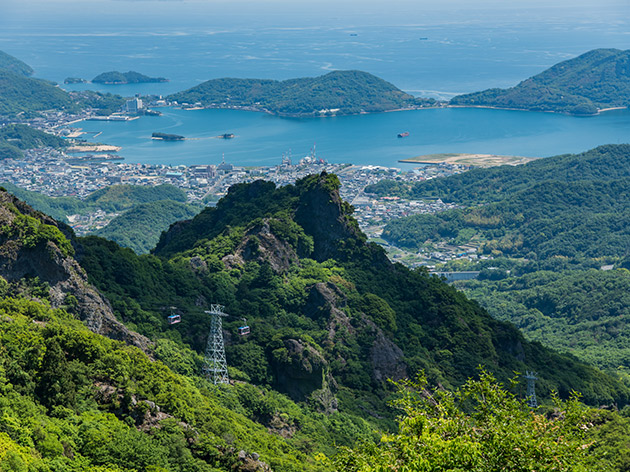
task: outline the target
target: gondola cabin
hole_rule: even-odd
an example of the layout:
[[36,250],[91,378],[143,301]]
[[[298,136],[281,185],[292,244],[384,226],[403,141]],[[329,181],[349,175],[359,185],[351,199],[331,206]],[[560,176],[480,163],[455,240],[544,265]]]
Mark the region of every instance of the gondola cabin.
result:
[[242,336],[250,334],[250,327],[246,325],[247,326],[242,326],[237,329],[238,334]]
[[176,324],[181,322],[181,316],[177,314],[174,314],[167,317],[168,323],[170,325]]

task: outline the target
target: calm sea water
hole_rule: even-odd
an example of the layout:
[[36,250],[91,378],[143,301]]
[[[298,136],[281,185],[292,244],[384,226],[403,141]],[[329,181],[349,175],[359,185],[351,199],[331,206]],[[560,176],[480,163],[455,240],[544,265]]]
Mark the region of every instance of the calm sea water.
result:
[[[328,118],[289,119],[253,112],[230,110],[202,110],[190,111],[162,108],[163,116],[142,118],[129,122],[85,122],[80,125],[85,131],[102,132],[95,140],[122,146],[120,154],[132,162],[168,164],[215,164],[220,162],[224,153],[226,161],[241,165],[279,165],[282,153],[290,150],[294,159],[304,157],[315,143],[317,155],[331,162],[405,167],[397,159],[439,152],[488,153],[540,157],[589,149],[603,143],[630,142],[630,110],[613,111],[594,117],[574,117],[556,114],[484,109],[433,109]],[[150,139],[153,132],[163,132],[183,135],[191,139],[181,142],[164,142]],[[227,132],[234,133],[236,137],[230,140],[218,139],[214,137]],[[396,138],[400,131],[409,131],[409,138]]]
[[[63,87],[78,89],[90,88],[130,96],[137,93],[168,94],[217,77],[256,77],[282,79],[318,75],[334,69],[361,69],[375,74],[416,95],[445,98],[490,87],[508,87],[558,62],[597,47],[630,48],[630,4],[625,0],[605,0],[599,3],[557,0],[550,6],[536,0],[508,2],[443,0],[439,2],[400,0],[394,5],[379,0],[299,2],[194,1],[68,0],[0,0],[0,49],[20,58],[35,68],[36,76],[59,82],[69,76],[89,79],[106,70],[135,70],[151,76],[169,77],[170,83],[121,86],[76,85]],[[162,118],[144,118],[128,123],[83,123],[83,129],[104,133],[97,139],[122,146],[127,161],[180,163],[217,162],[225,152],[227,160],[240,164],[273,164],[290,148],[296,158],[307,153],[315,141],[319,155],[331,161],[391,165],[401,158],[433,152],[474,152],[540,156],[584,150],[602,143],[629,142],[630,116],[625,112],[614,112],[588,119],[535,113],[482,110],[434,110],[324,119],[292,120],[245,112],[219,110],[191,111],[166,110]],[[170,131],[197,139],[179,143],[152,142],[149,138],[153,131]],[[210,138],[224,132],[234,132],[238,137],[230,142]],[[398,141],[396,133],[409,130],[410,137]]]

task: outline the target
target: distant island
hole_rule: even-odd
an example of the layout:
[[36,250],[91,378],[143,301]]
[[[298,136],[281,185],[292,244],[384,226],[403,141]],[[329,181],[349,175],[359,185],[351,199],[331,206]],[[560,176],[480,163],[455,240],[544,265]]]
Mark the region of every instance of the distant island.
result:
[[116,71],[111,71],[100,74],[91,80],[93,83],[97,83],[114,85],[138,83],[159,83],[168,82],[168,79],[161,77],[153,78],[134,71],[131,71],[123,73]]
[[236,108],[262,111],[281,116],[320,116],[341,115],[380,112],[435,106],[439,104],[433,99],[416,98],[402,91],[390,83],[371,74],[361,71],[351,70],[349,71],[335,71],[315,78],[298,78],[281,81],[264,79],[223,78],[210,80],[184,91],[170,95],[166,99],[190,107],[227,108]]
[[174,134],[170,134],[158,132],[154,132],[153,134],[152,132],[152,138],[157,140],[172,141],[181,141],[185,139],[185,137],[180,135]]
[[607,109],[624,108],[630,106],[630,50],[606,49],[596,49],[569,60],[557,64],[541,73],[526,80],[514,87],[507,89],[496,88],[454,97],[449,104],[455,106],[474,106],[558,112],[579,115],[592,115]]
[[73,77],[69,77],[64,80],[64,84],[76,84],[87,83],[87,80],[80,78]]

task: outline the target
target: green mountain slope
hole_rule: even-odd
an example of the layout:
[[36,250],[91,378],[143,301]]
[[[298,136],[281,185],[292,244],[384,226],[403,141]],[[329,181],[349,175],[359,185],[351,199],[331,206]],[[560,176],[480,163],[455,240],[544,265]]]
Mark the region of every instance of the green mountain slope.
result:
[[266,464],[279,471],[323,470],[314,459],[315,453],[334,454],[334,444],[352,445],[357,440],[372,441],[373,431],[363,419],[342,413],[318,414],[272,391],[240,383],[229,388],[216,388],[200,375],[203,364],[201,357],[165,336],[152,342],[122,325],[112,314],[109,303],[87,282],[85,274],[73,258],[74,250],[60,225],[3,191],[0,195],[0,292],[0,411],[0,467],[4,470],[131,472],[142,470],[163,471],[265,470]]
[[381,236],[396,245],[408,248],[419,248],[429,241],[436,242],[443,240],[455,241],[462,245],[475,240],[480,246],[480,253],[487,254],[544,259],[559,256],[573,258],[623,257],[627,252],[630,239],[630,178],[606,181],[580,181],[568,183],[553,181],[543,182],[494,203],[462,209],[451,210],[437,214],[421,214],[390,221],[385,228]]
[[281,81],[258,79],[246,79],[226,78],[210,80],[192,88],[169,96],[169,100],[191,104],[200,103],[204,106],[213,107],[247,107],[282,115],[319,115],[321,110],[336,110],[334,114],[353,114],[363,112],[379,112],[415,106],[426,106],[434,103],[434,100],[418,99],[401,91],[393,85],[369,73],[358,71],[334,71],[322,76],[311,78],[300,78]]
[[181,203],[186,201],[186,194],[180,189],[169,184],[165,184],[152,187],[146,186],[138,186],[126,184],[110,186],[92,193],[84,201],[74,197],[50,197],[36,192],[25,190],[10,183],[2,183],[3,187],[11,193],[27,203],[35,209],[52,217],[59,221],[67,222],[67,215],[84,214],[100,209],[107,212],[116,212],[129,210],[135,206],[141,204],[163,200],[168,200]]
[[604,49],[596,49],[569,60],[557,64],[543,72],[522,82],[516,86],[508,89],[492,89],[454,97],[451,101],[451,105],[478,106],[487,106],[503,108],[513,108],[540,111],[552,111],[576,114],[592,114],[603,108],[618,107],[628,107],[630,103],[630,50]]
[[630,272],[624,269],[607,271],[594,270],[582,271],[539,271],[498,281],[475,281],[466,283],[467,294],[479,301],[497,318],[514,323],[530,338],[552,346],[561,351],[569,352],[590,363],[604,369],[621,369],[626,373],[630,372],[628,361],[630,354],[630,328],[626,321],[630,315]]
[[365,191],[382,196],[394,195],[412,199],[433,198],[440,198],[444,201],[465,204],[479,204],[499,201],[518,192],[525,190],[538,183],[551,180],[566,183],[588,180],[608,181],[630,177],[630,144],[620,144],[618,145],[603,145],[583,153],[555,156],[537,160],[518,166],[502,166],[484,169],[478,168],[446,178],[434,179],[422,182],[410,184],[387,180],[383,180],[376,184],[366,187]]
[[169,226],[177,221],[189,219],[198,214],[199,208],[170,200],[161,200],[153,202],[139,204],[114,219],[105,227],[95,232],[96,235],[112,240],[125,247],[129,247],[139,254],[147,253],[154,248],[162,232],[168,230]]
[[[541,377],[539,389],[543,397],[553,388],[565,396],[572,388],[583,392],[588,401],[617,398],[625,402],[626,388],[587,366],[526,341],[514,327],[491,318],[483,309],[437,278],[390,263],[381,248],[367,243],[351,215],[351,207],[339,199],[337,177],[324,174],[301,179],[296,185],[277,188],[269,182],[235,185],[216,207],[203,210],[194,220],[175,224],[161,239],[152,256],[139,256],[97,238],[78,240],[80,261],[93,283],[109,298],[116,313],[148,336],[159,337],[167,330],[202,352],[209,323],[198,306],[220,301],[235,318],[226,321],[228,362],[257,384],[270,386],[300,401],[306,401],[324,411],[372,412],[376,416],[390,415],[380,399],[388,392],[387,378],[402,378],[424,368],[432,381],[448,387],[463,383],[481,363],[505,379],[515,370],[536,369]],[[183,322],[170,329],[160,308],[175,305],[183,311]],[[245,317],[253,332],[245,338],[233,333]]]
[[34,112],[53,109],[73,111],[77,111],[79,107],[75,100],[66,92],[46,81],[27,77],[6,70],[0,69],[0,114],[12,115],[21,112]]
[[19,75],[29,76],[33,74],[33,69],[29,66],[23,62],[16,58],[0,50],[0,68]]
[[67,147],[68,143],[64,139],[44,132],[27,125],[16,124],[12,124],[0,128],[0,143],[5,143],[16,147],[20,149],[29,149],[46,147],[59,148]]

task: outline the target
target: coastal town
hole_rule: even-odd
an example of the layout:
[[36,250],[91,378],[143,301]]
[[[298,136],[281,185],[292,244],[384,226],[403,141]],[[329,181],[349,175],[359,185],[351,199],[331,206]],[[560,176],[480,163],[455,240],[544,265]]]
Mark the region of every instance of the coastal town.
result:
[[[51,134],[70,140],[70,146],[61,148],[48,147],[23,150],[23,158],[6,158],[0,164],[0,182],[9,183],[26,190],[52,197],[74,197],[83,199],[94,192],[112,185],[125,184],[155,186],[165,184],[173,185],[186,193],[187,202],[201,207],[214,205],[234,184],[251,182],[258,179],[268,180],[279,186],[291,184],[307,175],[324,171],[338,175],[341,183],[340,193],[343,199],[351,203],[355,210],[354,215],[362,229],[370,239],[384,246],[393,258],[411,266],[426,265],[462,256],[462,249],[439,251],[430,254],[407,252],[391,246],[381,238],[384,226],[392,219],[423,213],[433,213],[455,208],[455,205],[436,200],[408,200],[392,196],[379,196],[365,192],[366,187],[385,179],[408,183],[443,177],[466,171],[471,166],[455,163],[441,163],[423,165],[404,171],[399,168],[368,165],[329,163],[315,155],[314,150],[307,156],[294,162],[288,154],[279,156],[277,165],[269,166],[246,167],[234,165],[223,158],[219,164],[190,165],[169,165],[130,163],[118,154],[120,147],[99,143],[85,142],[79,123],[85,120],[109,120],[126,121],[138,118],[138,112],[150,110],[138,96],[127,101],[121,111],[109,116],[98,116],[89,110],[73,114],[57,111],[45,112],[36,117],[18,121]],[[67,215],[67,220],[78,235],[85,235],[104,227],[119,214],[96,209],[88,214]],[[164,106],[166,102],[153,100],[152,105]]]

